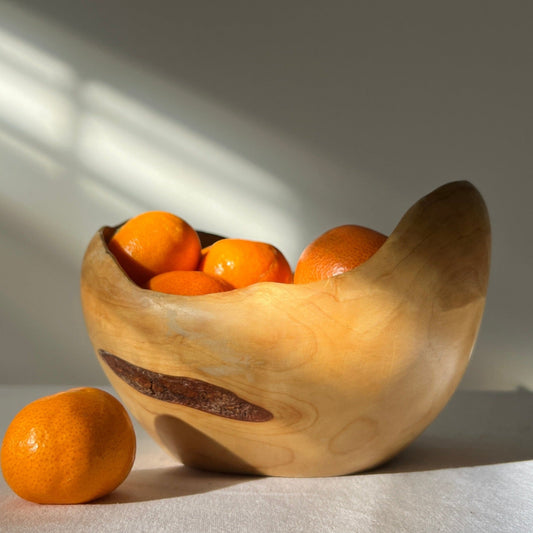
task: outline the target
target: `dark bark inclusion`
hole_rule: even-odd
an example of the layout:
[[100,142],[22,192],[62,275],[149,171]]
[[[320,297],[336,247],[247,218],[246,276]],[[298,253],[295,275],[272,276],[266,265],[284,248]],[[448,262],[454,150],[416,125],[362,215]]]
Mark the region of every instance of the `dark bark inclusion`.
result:
[[139,392],[155,399],[194,408],[215,415],[236,420],[252,422],[266,422],[273,418],[272,412],[246,401],[227,389],[211,384],[200,379],[162,374],[134,365],[103,349],[99,349],[98,352],[100,356],[114,373],[130,386]]

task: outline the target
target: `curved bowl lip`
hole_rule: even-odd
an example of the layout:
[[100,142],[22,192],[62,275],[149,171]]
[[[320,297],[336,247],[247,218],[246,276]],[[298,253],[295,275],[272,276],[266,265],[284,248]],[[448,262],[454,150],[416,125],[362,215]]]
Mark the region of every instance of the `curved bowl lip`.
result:
[[[303,284],[270,282],[261,282],[224,292],[201,295],[174,295],[146,289],[136,284],[126,273],[108,247],[107,243],[111,237],[125,222],[112,226],[102,226],[97,233],[104,251],[111,259],[116,269],[116,273],[127,281],[132,291],[142,291],[143,296],[155,298],[162,302],[194,306],[194,302],[220,302],[235,303],[243,297],[260,299],[266,296],[280,300],[295,298],[306,299],[318,294],[329,295],[339,300],[343,292],[342,287],[349,286],[353,289],[368,286],[368,280],[375,279],[385,264],[390,270],[391,261],[403,260],[404,252],[398,253],[399,250],[410,250],[405,244],[404,237],[413,233],[413,218],[419,224],[421,211],[426,219],[434,200],[448,202],[450,198],[457,197],[464,210],[465,197],[467,202],[472,201],[470,195],[474,193],[475,201],[481,209],[486,223],[485,229],[490,239],[490,223],[486,206],[477,188],[468,180],[458,180],[448,182],[433,190],[414,203],[402,216],[383,244],[371,258],[353,269],[326,279]],[[208,244],[225,237],[196,229],[200,236],[207,240]],[[437,218],[436,226],[440,227],[447,221]]]

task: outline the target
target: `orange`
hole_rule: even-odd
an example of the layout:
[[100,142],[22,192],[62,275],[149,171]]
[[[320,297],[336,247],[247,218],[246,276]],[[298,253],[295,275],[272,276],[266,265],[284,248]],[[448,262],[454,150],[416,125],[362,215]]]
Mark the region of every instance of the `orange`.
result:
[[294,283],[301,284],[326,279],[333,276],[353,269],[366,261],[380,248],[388,237],[374,230],[358,225],[343,225],[328,230],[309,244],[302,253],[296,265],[294,276]]
[[1,466],[5,480],[12,490],[21,497],[32,502],[50,504],[70,504],[87,502],[108,494],[124,481],[132,467],[135,455],[136,443],[135,434],[130,418],[121,403],[110,394],[99,389],[87,387],[72,389],[39,399],[27,405],[14,417],[5,434],[0,454]]
[[140,214],[131,219],[118,229],[108,244],[109,248],[127,274],[135,283],[142,285],[152,277],[163,272],[175,270],[195,270],[200,260],[201,245],[198,234],[188,223],[178,216],[162,211],[151,211]]
[[228,238],[219,240],[204,250],[199,269],[204,272],[222,278],[236,288],[240,288],[259,282],[269,281],[287,283],[292,283],[292,273],[289,263],[283,254],[275,246],[263,242]]
[[146,286],[146,288],[156,291],[170,294],[183,295],[196,295],[221,292],[235,288],[222,279],[210,275],[200,271],[172,271],[160,274],[150,279]]

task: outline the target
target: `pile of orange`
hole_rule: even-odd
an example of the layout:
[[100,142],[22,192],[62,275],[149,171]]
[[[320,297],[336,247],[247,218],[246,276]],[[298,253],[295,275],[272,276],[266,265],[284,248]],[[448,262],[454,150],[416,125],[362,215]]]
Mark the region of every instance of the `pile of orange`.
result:
[[119,228],[108,243],[109,248],[128,276],[141,287],[160,292],[182,295],[197,295],[232,290],[264,281],[301,284],[325,279],[357,267],[371,257],[386,240],[386,236],[371,229],[356,225],[344,225],[329,230],[310,243],[303,251],[293,272],[287,260],[281,251],[271,244],[250,240],[231,238],[221,239],[203,249],[198,234],[190,224],[176,215],[161,211],[149,211],[132,218]]
[[149,211],[141,214],[131,219],[118,229],[109,242],[108,247],[129,277],[136,283],[142,287],[161,292],[183,295],[196,295],[231,290],[263,281],[290,283],[292,279],[292,272],[289,263],[281,252],[273,245],[262,242],[240,239],[222,239],[203,249],[197,232],[183,219],[170,213],[159,211]]

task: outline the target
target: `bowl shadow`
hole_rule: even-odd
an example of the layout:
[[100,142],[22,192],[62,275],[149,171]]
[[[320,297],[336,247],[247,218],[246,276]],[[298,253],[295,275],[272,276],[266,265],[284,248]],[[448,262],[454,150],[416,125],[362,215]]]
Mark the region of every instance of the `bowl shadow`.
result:
[[533,393],[522,387],[514,391],[457,391],[445,408],[430,426],[413,442],[394,458],[370,471],[365,474],[412,472],[441,469],[478,466],[529,460],[533,459]]
[[[132,470],[128,477],[120,487],[105,497],[96,501],[100,504],[108,504],[141,502],[185,496],[218,490],[254,479],[260,476],[255,469],[217,442],[177,417],[166,415],[158,415],[155,421],[155,427],[162,444],[173,455],[180,458],[186,464],[170,467]],[[199,466],[205,464],[205,469]]]
[[232,475],[203,471],[181,465],[174,467],[168,467],[133,470],[121,486],[110,494],[93,502],[99,505],[133,503],[167,499],[205,493],[222,489],[251,480],[253,476],[241,475]]

